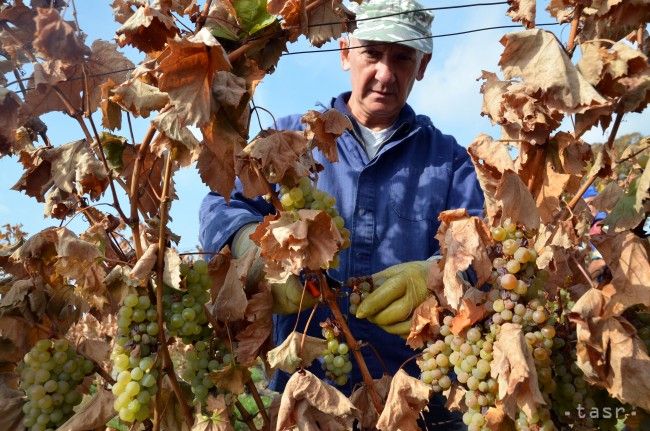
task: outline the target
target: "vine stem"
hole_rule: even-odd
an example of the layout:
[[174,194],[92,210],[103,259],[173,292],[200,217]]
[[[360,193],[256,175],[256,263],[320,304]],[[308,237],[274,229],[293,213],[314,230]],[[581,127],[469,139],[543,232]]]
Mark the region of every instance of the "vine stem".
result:
[[266,44],[269,36],[258,39],[252,40],[246,43],[228,54],[229,63],[233,63],[239,59],[244,54],[249,50],[260,45]]
[[352,334],[342,313],[338,305],[336,294],[329,286],[323,272],[317,272],[320,290],[335,319],[336,322],[343,333],[347,343],[355,358],[366,386],[374,407],[379,414],[383,409],[382,402],[375,388],[372,376],[371,375],[361,353],[359,344]]
[[201,29],[204,25],[207,19],[212,2],[212,0],[207,0],[200,15],[197,20],[196,25],[195,33],[201,30]]
[[137,180],[139,177],[146,153],[152,141],[156,131],[155,125],[151,124],[139,149],[134,164],[133,173],[131,177],[130,194],[129,192],[131,211],[130,224],[133,234],[133,238],[136,252],[136,256],[139,260],[143,253],[143,248],[141,243],[138,210],[138,185]]
[[95,371],[108,383],[114,385],[115,381],[106,370],[103,369],[99,363],[92,358],[79,351],[78,349],[75,349],[77,353],[93,363]]
[[[574,209],[584,193],[595,180],[598,176],[598,172],[592,172],[585,182],[583,182],[580,188],[576,193],[568,205],[568,209],[570,210]],[[617,110],[615,119],[607,142],[604,150],[611,150],[623,116],[624,114],[623,110],[619,107]]]
[[580,17],[582,12],[583,6],[577,5],[574,12],[574,16],[571,23],[571,27],[569,37],[567,44],[567,51],[571,57],[576,47],[575,40],[578,34],[578,30]]
[[239,400],[236,400],[234,404],[235,406],[239,411],[244,422],[251,431],[257,431],[257,429],[253,421],[253,417],[246,409],[241,403]]
[[[183,416],[186,423],[191,428],[194,421],[191,408],[185,400],[176,376],[170,356],[167,344],[167,340],[164,328],[163,291],[164,280],[163,282],[164,261],[166,246],[166,228],[168,220],[168,209],[170,201],[169,195],[173,164],[174,160],[174,152],[170,151],[167,156],[164,171],[162,198],[159,211],[160,219],[157,262],[156,272],[156,302],[157,320],[159,328],[158,339],[162,355],[162,371],[168,375],[173,391],[180,405]],[[154,431],[160,430],[160,420],[154,421]],[[160,415],[156,415],[156,419],[160,419]]]

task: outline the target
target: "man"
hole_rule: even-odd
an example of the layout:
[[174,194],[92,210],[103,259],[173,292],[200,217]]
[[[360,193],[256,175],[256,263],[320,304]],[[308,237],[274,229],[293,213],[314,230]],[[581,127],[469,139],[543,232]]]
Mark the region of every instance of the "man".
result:
[[[320,152],[314,155],[325,168],[319,175],[317,187],[336,197],[337,208],[350,232],[350,247],[341,253],[339,269],[330,271],[332,278],[344,281],[351,277],[375,274],[375,287],[406,284],[406,294],[398,299],[385,300],[376,295],[372,309],[358,310],[359,319],[349,313],[348,325],[357,338],[373,345],[381,356],[380,361],[370,348],[362,351],[373,377],[380,377],[384,370],[382,360],[391,375],[414,353],[398,334],[403,334],[411,312],[426,296],[427,259],[437,252],[439,247],[434,237],[439,225],[437,217],[442,210],[466,207],[472,215],[482,213],[483,199],[472,164],[466,152],[451,136],[442,134],[426,116],[416,115],[406,101],[415,81],[422,79],[431,58],[432,44],[430,27],[433,16],[425,11],[402,13],[423,8],[413,0],[372,0],[357,7],[358,27],[349,39],[340,39],[342,68],[351,74],[351,91],[331,100],[331,106],[347,115],[355,128],[338,138],[339,162],[330,164]],[[201,243],[206,250],[215,251],[230,243],[234,254],[239,255],[251,246],[249,236],[255,227],[272,209],[263,199],[249,200],[236,190],[229,206],[222,197],[211,192],[205,199],[200,210],[200,227]],[[295,299],[301,289],[298,279],[290,278],[288,282],[273,288],[276,308],[285,312],[298,312]],[[292,330],[296,319],[294,315],[276,315],[274,341],[280,343]],[[278,120],[278,129],[302,129],[300,114]],[[439,405],[432,407],[433,422],[447,422],[444,429],[449,429],[450,414]],[[399,300],[407,310],[406,315],[388,318],[380,312],[392,306]],[[349,393],[353,385],[362,380],[355,361],[350,381],[342,390]],[[280,372],[272,380],[271,387],[281,390],[288,377]],[[327,307],[319,307],[313,322],[324,320],[328,315]],[[302,312],[298,328],[304,328],[308,312]],[[318,325],[312,323],[309,333],[320,337]],[[406,370],[417,376],[417,369],[411,360]],[[349,302],[344,299],[341,304],[344,313],[349,309]],[[313,372],[323,376],[318,366]]]

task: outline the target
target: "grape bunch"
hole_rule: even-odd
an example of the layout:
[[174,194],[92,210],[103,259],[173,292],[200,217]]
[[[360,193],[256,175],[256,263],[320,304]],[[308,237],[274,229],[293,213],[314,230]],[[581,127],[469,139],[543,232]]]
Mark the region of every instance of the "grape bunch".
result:
[[207,263],[203,260],[196,260],[191,267],[185,263],[181,264],[180,271],[186,285],[186,290],[181,291],[168,288],[163,296],[164,315],[168,333],[173,336],[180,336],[185,344],[190,344],[194,341],[210,338],[211,330],[207,325],[208,321],[204,306],[209,299],[209,290],[212,282],[209,276]]
[[343,341],[339,341],[340,330],[330,322],[328,321],[321,324],[323,337],[327,340],[327,348],[322,352],[323,361],[322,365],[326,373],[326,377],[331,380],[337,385],[342,386],[347,383],[352,369],[352,364],[349,357],[349,346]]
[[214,341],[202,340],[195,343],[192,349],[187,352],[185,366],[181,374],[183,380],[190,384],[192,392],[194,396],[194,401],[204,405],[209,392],[215,386],[214,381],[210,378],[209,373],[217,371],[221,369],[227,364],[233,362],[233,357],[231,353],[226,353],[224,344],[219,341]]
[[[342,248],[347,248],[350,244],[350,233],[344,226],[344,219],[340,216],[336,207],[336,199],[324,191],[315,188],[309,178],[303,176],[296,187],[290,188],[282,186],[280,190],[280,201],[285,211],[290,211],[304,209],[321,210],[326,212],[332,219],[344,240]],[[338,267],[338,253],[329,267],[335,268]]]
[[157,382],[158,370],[154,368],[158,333],[160,329],[157,322],[157,314],[154,306],[147,295],[128,294],[124,299],[118,314],[118,335],[111,356],[113,363],[112,373],[116,381],[111,390],[116,397],[114,404],[114,408],[118,413],[121,420],[127,422],[142,421],[150,417],[150,401],[157,391]]
[[356,312],[359,305],[370,293],[372,288],[370,283],[367,281],[362,281],[359,283],[353,285],[353,290],[350,294],[350,301],[349,312],[354,315],[356,315]]
[[51,340],[42,338],[25,356],[23,360],[18,366],[21,387],[27,395],[27,401],[23,406],[23,411],[25,415],[23,422],[24,426],[31,431],[54,430],[72,416],[74,406],[81,402],[82,396],[77,387],[94,368],[92,362],[77,354],[66,339]]

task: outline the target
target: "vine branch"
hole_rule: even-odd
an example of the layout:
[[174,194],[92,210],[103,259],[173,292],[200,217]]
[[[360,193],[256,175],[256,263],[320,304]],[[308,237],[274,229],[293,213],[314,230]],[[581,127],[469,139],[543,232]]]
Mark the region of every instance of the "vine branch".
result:
[[143,253],[143,248],[141,243],[138,210],[138,184],[137,180],[139,177],[145,157],[156,131],[156,127],[152,124],[148,130],[142,143],[139,148],[134,164],[133,172],[131,177],[130,192],[129,194],[131,210],[130,225],[133,233],[133,237],[137,258],[141,257]]
[[[194,421],[191,408],[185,400],[176,376],[168,349],[164,325],[163,293],[164,279],[163,281],[164,262],[166,246],[166,228],[168,220],[168,210],[170,199],[170,187],[174,157],[174,151],[168,153],[164,169],[162,199],[160,203],[160,219],[157,262],[156,273],[156,302],[157,320],[159,328],[158,338],[162,355],[162,372],[167,374],[174,393],[180,405],[185,422],[191,428]],[[158,430],[160,426],[160,420],[154,421],[154,431]]]
[[316,272],[319,282],[319,286],[324,299],[329,307],[339,327],[343,333],[347,343],[355,358],[366,386],[374,407],[378,414],[382,412],[383,408],[381,399],[378,394],[374,385],[373,379],[360,351],[360,345],[354,337],[350,330],[346,320],[339,308],[335,292],[329,286],[323,272]]
[[574,11],[574,16],[571,22],[571,28],[569,36],[569,39],[567,43],[567,51],[570,57],[572,56],[576,46],[575,41],[578,34],[580,17],[582,13],[583,5],[578,5]]

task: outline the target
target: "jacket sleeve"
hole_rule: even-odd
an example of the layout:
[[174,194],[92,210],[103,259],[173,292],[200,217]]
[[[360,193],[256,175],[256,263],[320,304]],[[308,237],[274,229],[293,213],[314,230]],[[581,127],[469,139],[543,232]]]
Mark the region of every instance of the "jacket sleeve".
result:
[[[224,197],[214,192],[210,192],[203,200],[199,212],[199,239],[202,249],[209,252],[217,252],[227,244],[231,243],[232,239],[238,230],[245,225],[251,223],[261,222],[263,217],[274,212],[273,206],[260,197],[253,199],[246,198],[242,192],[242,183],[237,179],[235,185],[235,189],[231,195],[228,204]],[[294,130],[300,127],[300,116],[291,116],[278,119],[277,126],[279,130]]]
[[474,166],[469,155],[465,149],[459,145],[454,145],[454,158],[452,166],[452,181],[447,195],[446,208],[450,209],[459,208],[466,208],[470,215],[482,217],[484,213],[484,196],[479,184]]

